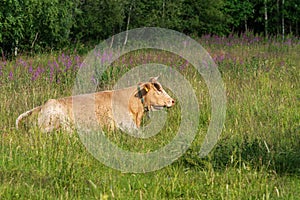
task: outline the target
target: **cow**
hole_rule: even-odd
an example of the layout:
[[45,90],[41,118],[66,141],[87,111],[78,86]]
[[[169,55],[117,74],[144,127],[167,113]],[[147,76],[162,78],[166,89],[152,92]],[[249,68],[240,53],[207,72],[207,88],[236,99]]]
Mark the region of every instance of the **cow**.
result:
[[146,112],[160,110],[165,107],[169,108],[175,105],[175,100],[169,96],[160,83],[157,81],[158,77],[152,77],[148,82],[140,83],[135,86],[122,89],[102,91],[89,94],[76,95],[57,99],[50,99],[43,105],[34,108],[20,115],[16,120],[16,128],[18,129],[20,122],[25,118],[33,114],[38,114],[38,126],[42,132],[49,132],[60,129],[71,131],[74,127],[74,123],[81,120],[86,124],[92,123],[96,120],[101,127],[106,127],[110,130],[116,130],[114,128],[139,129],[141,125],[141,120]]

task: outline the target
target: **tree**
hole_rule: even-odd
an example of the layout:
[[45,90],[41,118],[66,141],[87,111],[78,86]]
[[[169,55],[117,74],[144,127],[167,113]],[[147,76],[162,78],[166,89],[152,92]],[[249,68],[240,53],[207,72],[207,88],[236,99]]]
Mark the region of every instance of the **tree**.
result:
[[18,50],[23,51],[36,50],[47,47],[50,48],[59,48],[69,44],[69,37],[70,29],[73,24],[73,17],[72,15],[73,1],[71,0],[60,1],[56,0],[45,0],[41,1],[37,0],[4,0],[0,5],[0,47],[3,54],[10,55],[14,52],[16,54]]
[[98,41],[106,38],[124,29],[123,27],[125,27],[123,23],[125,18],[125,13],[124,8],[125,10],[126,1],[118,0],[109,0],[105,1],[93,0],[83,0],[78,4],[76,8],[75,21],[74,27],[72,29],[72,38],[78,41]]
[[182,17],[183,22],[184,32],[188,34],[194,34],[199,36],[203,34],[217,34],[221,35],[229,32],[227,24],[228,24],[228,16],[223,11],[224,4],[223,0],[212,0],[208,1],[204,0],[185,0],[183,4],[184,10]]
[[17,54],[17,49],[24,36],[25,27],[24,26],[24,22],[25,16],[22,8],[19,1],[15,0],[11,1],[3,1],[0,5],[0,38],[1,50],[2,54],[6,54],[11,53],[15,51]]
[[282,0],[282,18],[283,26],[286,27],[288,33],[293,34],[299,35],[298,24],[299,26],[300,16],[300,2],[296,0],[292,0],[286,1]]
[[232,32],[239,31],[237,32],[242,32],[246,31],[247,32],[249,28],[248,21],[249,20],[253,18],[253,3],[248,0],[227,0],[224,7],[224,11],[230,18],[228,19],[230,27],[231,25]]

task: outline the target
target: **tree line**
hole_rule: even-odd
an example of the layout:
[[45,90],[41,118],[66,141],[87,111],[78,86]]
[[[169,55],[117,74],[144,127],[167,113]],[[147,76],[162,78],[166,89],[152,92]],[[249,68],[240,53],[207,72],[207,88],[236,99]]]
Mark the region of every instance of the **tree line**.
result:
[[149,26],[162,27],[179,31],[192,36],[200,36],[205,34],[226,35],[230,33],[236,33],[251,32],[262,35],[266,37],[274,35],[279,36],[283,39],[289,34],[299,36],[300,10],[299,0],[179,0],[158,0],[154,1],[144,0],[1,0],[0,7],[0,45],[2,56],[16,53],[19,51],[28,51],[35,52],[50,49],[58,49],[72,45],[77,44],[98,42],[120,32],[134,28]]

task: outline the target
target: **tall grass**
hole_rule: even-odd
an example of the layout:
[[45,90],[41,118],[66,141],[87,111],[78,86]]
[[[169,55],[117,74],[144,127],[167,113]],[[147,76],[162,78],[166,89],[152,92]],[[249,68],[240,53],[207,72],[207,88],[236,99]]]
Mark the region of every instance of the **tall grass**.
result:
[[[205,158],[199,158],[198,153],[210,119],[210,101],[207,89],[201,77],[197,76],[189,64],[177,57],[167,53],[142,51],[127,55],[119,61],[102,78],[94,77],[99,85],[99,90],[110,88],[120,76],[133,66],[153,60],[174,67],[188,79],[197,91],[197,97],[200,105],[199,132],[188,151],[174,163],[158,171],[142,174],[125,174],[107,167],[99,162],[87,152],[76,133],[70,134],[60,131],[49,134],[43,134],[33,125],[34,117],[26,121],[19,131],[15,129],[15,119],[21,113],[43,103],[48,99],[71,95],[72,85],[78,69],[84,57],[73,53],[68,55],[63,53],[40,55],[33,57],[19,57],[12,61],[1,61],[0,66],[0,85],[1,89],[0,106],[0,128],[1,132],[0,163],[0,199],[204,199],[297,199],[300,195],[300,122],[299,55],[300,49],[299,40],[294,39],[286,43],[280,43],[274,40],[266,41],[260,38],[244,36],[240,38],[233,36],[226,38],[220,38],[207,36],[199,39],[217,63],[226,87],[227,99],[227,117],[221,137],[212,152]],[[106,134],[111,140],[126,149],[133,151],[149,151],[165,145],[174,137],[174,130],[180,119],[180,109],[176,107],[168,111],[168,122],[161,133],[151,139],[142,141],[125,135],[118,131]]]

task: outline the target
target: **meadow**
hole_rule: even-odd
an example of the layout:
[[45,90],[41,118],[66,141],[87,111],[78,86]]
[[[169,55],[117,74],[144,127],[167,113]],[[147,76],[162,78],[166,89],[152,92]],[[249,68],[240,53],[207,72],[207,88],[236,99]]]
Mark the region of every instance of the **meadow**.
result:
[[[154,61],[171,66],[187,77],[196,91],[200,107],[198,134],[187,152],[172,164],[157,171],[145,173],[124,173],[110,168],[101,163],[86,150],[76,133],[71,134],[60,131],[48,134],[41,133],[33,122],[34,118],[25,121],[18,131],[15,127],[15,121],[19,114],[43,103],[50,98],[57,98],[71,95],[76,74],[86,54],[73,51],[53,52],[31,56],[21,55],[11,60],[2,59],[0,63],[0,135],[1,139],[0,154],[0,199],[300,199],[300,73],[300,38],[288,38],[283,42],[276,38],[267,39],[246,34],[240,36],[232,35],[228,37],[204,36],[197,41],[208,51],[217,64],[226,88],[227,102],[226,120],[221,136],[216,145],[206,158],[199,158],[198,153],[210,120],[210,102],[207,89],[201,77],[195,75],[189,63],[177,57],[173,57],[167,53],[143,52],[136,52],[121,59],[102,77],[91,79],[101,90],[110,88],[120,75],[134,66]],[[168,122],[159,134],[142,142],[137,140],[118,131],[106,134],[110,139],[126,149],[133,151],[146,151],[158,148],[168,143],[173,138],[181,110],[177,107],[168,110]]]

